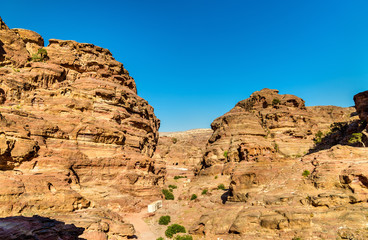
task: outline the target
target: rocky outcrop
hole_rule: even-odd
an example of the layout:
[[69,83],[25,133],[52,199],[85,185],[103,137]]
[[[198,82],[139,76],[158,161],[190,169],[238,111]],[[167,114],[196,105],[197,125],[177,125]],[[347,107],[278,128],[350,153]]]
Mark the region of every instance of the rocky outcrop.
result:
[[[337,145],[329,149],[310,154],[298,159],[292,158],[269,162],[242,162],[238,164],[231,177],[227,201],[224,205],[212,206],[203,214],[197,217],[197,221],[190,229],[191,234],[205,236],[205,239],[215,239],[219,237],[234,239],[291,239],[295,238],[306,239],[345,239],[346,235],[353,239],[364,239],[368,237],[368,232],[365,227],[368,202],[367,195],[367,181],[366,171],[368,148]],[[202,182],[209,176],[200,176],[198,182]]]
[[211,125],[214,132],[208,142],[202,164],[201,174],[217,174],[219,173],[230,174],[235,165],[240,162],[257,162],[274,161],[277,159],[288,157],[299,157],[304,155],[310,151],[315,145],[316,135],[319,131],[324,132],[329,131],[330,125],[337,121],[345,122],[351,119],[351,115],[355,110],[352,108],[345,108],[330,106],[306,107],[303,99],[288,94],[280,95],[277,90],[265,89],[254,93],[248,99],[238,102],[234,108],[224,115],[216,119]]
[[0,219],[0,238],[3,240],[22,240],[26,239],[35,240],[46,240],[50,239],[69,240],[76,240],[81,239],[77,236],[81,236],[84,230],[83,228],[78,228],[73,225],[67,225],[62,222],[38,216],[28,217],[16,216],[18,217],[9,217]]
[[212,133],[212,129],[194,129],[190,130],[181,132],[161,132],[159,140],[156,151],[154,157],[158,161],[163,161],[166,165],[167,172],[167,176],[172,176],[190,173],[193,174],[195,169],[199,165],[202,160],[206,144],[208,140]]
[[[224,205],[210,208],[215,209],[199,216],[196,223],[189,229],[193,235],[202,235],[207,239],[213,239],[217,237],[227,237],[233,239],[298,239],[366,239],[368,234],[363,225],[366,220],[367,194],[367,175],[366,177],[368,149],[364,147],[365,112],[364,93],[354,96],[360,118],[356,116],[353,108],[342,108],[330,106],[320,107],[305,107],[303,100],[291,95],[279,95],[276,90],[265,89],[261,91],[253,93],[249,99],[240,102],[229,112],[212,123],[214,132],[208,143],[197,182],[202,182],[216,174],[222,174],[222,178],[228,176],[230,182],[226,191],[221,197]],[[218,213],[220,207],[225,213]]]
[[[72,216],[75,212],[90,209],[102,209],[120,213],[128,211],[138,211],[150,201],[161,198],[159,187],[164,181],[165,167],[155,163],[152,158],[158,139],[159,120],[155,117],[153,109],[146,101],[138,96],[134,80],[121,63],[115,60],[109,50],[89,44],[51,39],[48,46],[44,48],[42,36],[34,32],[21,29],[8,29],[1,21],[0,40],[0,180],[2,186],[0,196],[0,216],[39,214],[46,216],[60,216],[64,214]],[[135,232],[121,220],[106,224],[110,230],[94,229],[102,234],[118,236],[110,229],[122,227],[120,237],[132,236]],[[88,211],[82,216],[99,221],[94,212]],[[67,222],[73,217],[67,217]]]
[[1,17],[0,18],[0,30],[9,30],[8,26],[5,24]]
[[364,91],[364,92],[359,93],[354,96],[354,100],[356,109],[358,114],[359,114],[360,119],[364,121],[368,121],[368,91]]

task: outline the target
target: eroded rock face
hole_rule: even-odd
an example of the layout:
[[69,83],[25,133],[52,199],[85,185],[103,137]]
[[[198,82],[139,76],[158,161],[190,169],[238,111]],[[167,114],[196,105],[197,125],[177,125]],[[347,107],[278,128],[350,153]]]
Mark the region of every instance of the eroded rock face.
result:
[[8,26],[4,23],[1,17],[0,18],[0,30],[9,30]]
[[[196,222],[188,231],[195,235],[203,235],[205,239],[215,239],[220,236],[226,239],[290,239],[294,238],[309,239],[317,238],[326,239],[346,239],[343,237],[349,236],[353,239],[364,239],[368,237],[368,232],[365,228],[368,202],[367,195],[367,160],[368,148],[337,145],[329,149],[310,154],[298,159],[284,159],[279,161],[265,162],[242,162],[238,164],[233,173],[229,187],[227,202],[221,206],[211,206],[206,213],[198,217]],[[210,176],[197,176],[204,179]],[[199,183],[205,181],[198,179]]]
[[[1,21],[0,40],[0,134],[0,180],[3,184],[0,195],[0,216],[36,214],[51,215],[71,214],[78,210],[91,208],[117,211],[119,213],[139,210],[152,200],[161,198],[159,188],[164,180],[165,168],[155,163],[152,158],[158,139],[159,120],[155,117],[152,106],[138,96],[134,80],[122,64],[115,60],[109,50],[89,44],[78,43],[74,41],[50,40],[48,47],[43,47],[43,38],[38,34],[29,30],[17,29],[8,29]],[[45,56],[37,59],[31,58],[32,54],[37,54],[40,47],[46,50]],[[117,221],[114,228],[132,228],[121,221]],[[134,228],[121,233],[121,237],[134,235]],[[101,234],[112,236],[111,230],[100,230]],[[88,211],[84,216],[99,219]]]
[[238,102],[234,108],[224,115],[214,120],[211,126],[214,132],[208,142],[202,165],[202,169],[201,174],[216,174],[221,173],[230,174],[237,162],[257,162],[274,161],[281,157],[299,157],[306,154],[315,145],[313,140],[318,131],[328,131],[331,124],[336,121],[346,121],[350,119],[355,108],[345,108],[330,106],[305,107],[304,100],[295,96],[287,94],[282,95],[278,94],[278,90],[264,89],[254,93],[248,99]]
[[229,112],[212,123],[213,133],[206,147],[202,168],[199,172],[197,182],[216,181],[217,176],[221,176],[223,182],[230,182],[225,186],[226,190],[221,196],[223,205],[211,206],[208,212],[197,217],[197,221],[188,231],[195,235],[202,235],[206,239],[226,238],[233,239],[311,239],[315,238],[328,239],[364,239],[368,237],[368,231],[363,230],[366,219],[368,179],[366,175],[368,149],[363,147],[361,142],[350,141],[355,133],[361,133],[365,126],[363,122],[364,118],[364,104],[361,95],[353,99],[360,104],[356,106],[361,120],[354,114],[354,108],[342,108],[330,106],[318,107],[305,107],[302,99],[289,95],[279,95],[276,90],[265,89],[252,95],[249,99],[240,102]]
[[160,137],[154,157],[157,161],[163,161],[166,165],[167,173],[167,177],[171,177],[176,175],[187,174],[193,175],[195,170],[202,160],[206,144],[208,140],[212,133],[212,129],[194,129],[190,130],[181,132],[174,132],[160,133]]
[[368,91],[364,91],[366,92],[362,92],[355,95],[354,98],[355,106],[361,120],[368,121]]
[[76,240],[81,239],[77,236],[81,236],[84,230],[83,228],[78,228],[73,225],[68,225],[62,222],[38,216],[28,217],[16,216],[18,217],[9,217],[0,219],[0,238],[4,240],[21,240],[25,239],[36,240],[46,240],[50,239],[69,240]]

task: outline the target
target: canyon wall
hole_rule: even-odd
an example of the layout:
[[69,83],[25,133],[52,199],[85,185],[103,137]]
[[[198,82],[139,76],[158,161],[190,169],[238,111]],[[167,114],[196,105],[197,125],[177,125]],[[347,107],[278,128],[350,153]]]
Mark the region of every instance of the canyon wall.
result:
[[366,228],[368,199],[367,194],[368,150],[365,146],[368,141],[366,136],[367,120],[367,92],[360,93],[355,96],[356,109],[327,106],[305,107],[303,99],[290,95],[279,95],[277,90],[264,89],[252,94],[248,99],[241,101],[229,112],[215,120],[212,124],[213,133],[206,147],[205,155],[197,173],[200,183],[219,175],[229,182],[222,197],[223,202],[200,216],[190,231],[193,235],[202,235],[209,239],[216,237],[225,237],[231,239],[360,239],[366,239],[368,235]]
[[154,114],[153,107],[138,95],[134,80],[121,63],[115,60],[109,50],[90,44],[51,39],[48,46],[44,48],[44,40],[40,35],[30,30],[18,29],[9,29],[0,18],[0,180],[2,187],[0,193],[0,216],[39,214],[45,216],[52,216],[86,229],[85,234],[89,232],[101,234],[118,239],[134,235],[134,230],[131,225],[125,223],[119,214],[125,212],[138,211],[150,201],[160,199],[160,186],[164,181],[165,167],[152,160],[158,139],[158,130],[160,122]]

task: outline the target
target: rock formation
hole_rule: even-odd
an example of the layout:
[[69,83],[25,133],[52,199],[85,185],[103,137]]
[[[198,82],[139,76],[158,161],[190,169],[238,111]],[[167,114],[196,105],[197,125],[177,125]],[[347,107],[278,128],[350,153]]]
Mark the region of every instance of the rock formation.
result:
[[51,239],[66,240],[79,240],[78,236],[82,235],[84,228],[78,228],[73,225],[66,225],[65,223],[58,221],[38,216],[30,217],[26,217],[18,216],[16,217],[9,217],[0,219],[0,239],[5,240],[22,240],[26,239],[33,240],[47,240]]
[[[120,62],[115,60],[109,50],[89,44],[51,39],[47,47],[43,46],[44,42],[41,36],[33,31],[21,29],[10,29],[0,20],[0,175],[0,181],[2,185],[0,192],[0,216],[23,215],[37,214],[57,218],[63,217],[68,224],[71,220],[77,226],[83,225],[86,229],[85,234],[92,232],[120,239],[134,234],[134,230],[122,220],[119,214],[127,211],[138,211],[151,200],[161,198],[159,186],[164,180],[165,168],[156,163],[152,158],[158,139],[159,120],[155,116],[152,107],[143,99],[138,96],[134,80]],[[83,216],[83,220],[76,218],[79,214]]]
[[243,161],[248,162],[273,161],[282,157],[299,157],[304,155],[314,147],[317,133],[321,130],[321,134],[329,131],[329,126],[337,120],[343,122],[350,120],[354,109],[329,106],[306,107],[302,99],[292,95],[286,94],[282,95],[278,94],[278,90],[265,89],[253,93],[248,99],[241,101],[232,109],[224,115],[214,120],[211,126],[214,132],[208,142],[202,165],[201,174],[230,174],[236,164]]
[[208,140],[212,133],[212,129],[194,129],[190,130],[181,132],[174,132],[160,133],[159,141],[157,147],[154,157],[157,161],[161,161],[165,162],[167,171],[167,177],[171,176],[180,175],[186,173],[194,174],[195,168],[199,165],[202,160],[206,144]]
[[357,112],[358,113],[361,120],[368,121],[368,91],[367,91],[356,94],[354,97],[354,100]]
[[[366,127],[365,93],[357,94],[354,98],[360,119],[355,116],[353,108],[323,107],[305,107],[302,99],[289,95],[280,95],[274,90],[265,89],[252,95],[249,99],[240,102],[228,113],[214,121],[212,125],[214,132],[208,144],[198,182],[204,182],[213,174],[222,174],[229,177],[228,191],[221,196],[226,198],[224,206],[211,206],[209,211],[198,210],[201,214],[189,232],[195,235],[204,235],[208,240],[223,236],[227,239],[367,239],[368,233],[365,224],[367,220],[367,164],[368,148],[347,140]],[[325,148],[309,151],[313,144],[317,145],[325,141]],[[298,144],[308,154],[304,156],[294,156],[299,153]],[[272,149],[272,143],[276,143],[278,147]],[[320,130],[324,135],[317,134]]]

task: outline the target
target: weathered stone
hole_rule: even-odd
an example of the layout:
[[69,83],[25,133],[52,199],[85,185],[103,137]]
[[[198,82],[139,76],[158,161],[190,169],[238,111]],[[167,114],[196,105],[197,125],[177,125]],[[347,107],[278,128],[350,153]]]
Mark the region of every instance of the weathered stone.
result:
[[368,121],[368,91],[364,91],[364,92],[359,93],[354,96],[354,100],[356,109],[359,116],[361,120]]
[[208,142],[202,164],[202,174],[207,173],[206,169],[221,164],[225,165],[230,162],[255,161],[262,161],[273,160],[284,157],[299,157],[306,154],[314,145],[315,134],[319,131],[325,131],[329,129],[330,125],[338,119],[341,121],[346,121],[350,119],[353,108],[343,108],[330,106],[314,107],[305,107],[304,100],[292,95],[286,94],[282,95],[278,94],[278,90],[264,89],[254,93],[248,99],[238,102],[234,108],[224,115],[214,120],[211,126],[214,132]]
[[[85,236],[91,240],[93,235],[100,238],[122,239],[134,235],[134,227],[113,214],[118,215],[146,208],[148,203],[161,198],[160,187],[164,183],[165,167],[155,162],[152,158],[158,139],[158,130],[160,123],[148,102],[138,96],[134,80],[122,64],[115,60],[109,50],[89,44],[84,44],[73,41],[49,40],[49,46],[44,48],[47,52],[47,57],[35,61],[29,57],[43,47],[43,40],[40,35],[32,31],[21,29],[8,29],[3,26],[0,32],[0,63],[2,67],[0,73],[0,181],[2,185],[0,193],[0,216],[40,214],[71,222],[86,229]],[[76,216],[78,211],[83,211],[83,221]],[[100,226],[101,219],[107,220],[105,227]],[[102,212],[89,211],[95,208]]]
[[33,239],[46,240],[50,239],[71,240],[76,240],[80,239],[79,236],[83,234],[84,228],[78,228],[73,225],[69,225],[62,222],[38,216],[28,217],[19,216],[17,217],[9,217],[0,219],[0,238],[4,240],[12,240]]

